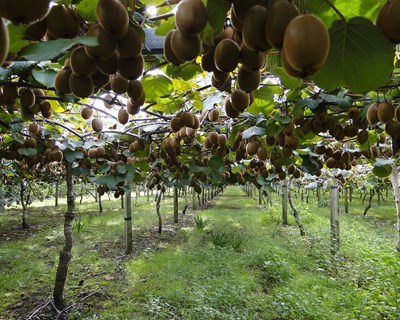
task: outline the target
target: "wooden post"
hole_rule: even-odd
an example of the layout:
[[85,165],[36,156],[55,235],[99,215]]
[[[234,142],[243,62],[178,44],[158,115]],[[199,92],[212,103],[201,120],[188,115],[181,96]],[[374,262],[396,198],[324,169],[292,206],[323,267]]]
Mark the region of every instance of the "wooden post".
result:
[[331,235],[331,253],[334,257],[339,252],[340,246],[340,239],[339,216],[339,197],[338,186],[331,186],[330,195],[330,213]]
[[287,214],[288,204],[288,187],[285,180],[285,182],[282,186],[282,224],[284,225],[288,225],[288,218]]
[[132,243],[132,226],[131,205],[131,193],[130,182],[126,184],[129,185],[129,190],[125,192],[125,196],[123,197],[125,201],[125,218],[124,216],[125,224],[125,254],[130,254],[133,252]]
[[59,181],[58,177],[55,181],[55,207],[57,207],[59,203]]
[[174,215],[174,223],[178,223],[179,219],[178,212],[178,187],[175,185],[173,188],[173,197]]
[[258,204],[261,205],[262,205],[262,188],[261,187],[257,190],[259,190],[259,199]]
[[349,187],[346,186],[344,189],[345,205],[345,211],[346,215],[348,213],[349,201],[349,196],[348,198],[349,191]]
[[196,210],[196,192],[194,191],[194,187],[192,187],[192,202],[193,210]]

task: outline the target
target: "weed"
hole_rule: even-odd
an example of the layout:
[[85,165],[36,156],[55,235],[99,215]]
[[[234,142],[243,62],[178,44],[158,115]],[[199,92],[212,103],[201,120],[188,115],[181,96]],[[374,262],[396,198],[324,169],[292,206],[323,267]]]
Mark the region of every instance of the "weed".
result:
[[222,248],[227,247],[230,242],[229,236],[227,233],[218,231],[214,233],[212,233],[212,242],[216,247],[220,247]]
[[246,238],[243,236],[239,234],[237,235],[231,236],[230,240],[233,250],[237,252],[241,252],[242,251],[242,247],[245,242],[246,242]]
[[200,230],[204,230],[205,227],[209,224],[210,220],[208,219],[206,219],[198,214],[194,217],[194,221],[197,229]]

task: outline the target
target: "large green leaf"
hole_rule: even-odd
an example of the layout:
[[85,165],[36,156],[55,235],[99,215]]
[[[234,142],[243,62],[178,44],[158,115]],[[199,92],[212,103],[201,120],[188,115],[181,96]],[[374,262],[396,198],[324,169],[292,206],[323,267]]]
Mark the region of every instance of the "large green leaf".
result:
[[75,5],[77,9],[79,12],[80,16],[86,20],[91,21],[96,21],[97,19],[96,9],[98,0],[82,0],[77,4]]
[[63,38],[55,40],[42,42],[33,43],[26,47],[21,53],[20,57],[30,61],[45,61],[52,60],[63,55],[67,51],[75,45],[80,44],[90,46],[94,46],[98,45],[98,39],[95,37],[91,37],[84,36],[71,39],[65,39]]
[[51,69],[43,70],[45,69],[35,69],[32,71],[32,75],[35,79],[35,80],[49,88],[54,88],[55,78],[57,76],[57,72],[55,70]]
[[242,139],[244,140],[249,139],[254,136],[260,136],[265,135],[267,130],[264,128],[259,127],[255,126],[253,126],[248,129],[244,131],[243,131],[242,135]]
[[254,100],[251,105],[247,108],[247,111],[251,113],[256,115],[260,113],[265,114],[263,115],[269,116],[273,110],[274,102],[274,92],[273,87],[267,86],[263,86],[263,87],[259,89],[254,92]]
[[394,53],[394,47],[390,41],[368,19],[361,17],[351,18],[347,24],[344,20],[335,21],[329,31],[331,44],[329,54],[326,62],[323,68],[318,72],[314,78],[317,85],[327,90],[333,90],[341,86],[345,86],[354,92],[368,92],[386,84],[389,80],[393,69]]
[[11,23],[6,27],[8,27],[9,37],[9,52],[12,53],[16,53],[20,51],[23,47],[29,44],[29,41],[25,39],[24,38],[26,32],[27,26],[25,25],[16,25]]
[[161,97],[168,96],[172,93],[173,89],[173,84],[171,80],[167,77],[163,75],[147,75],[142,78],[141,82],[142,82],[146,98],[149,101],[156,101],[157,98]]
[[230,5],[229,1],[225,0],[208,0],[206,5],[207,7],[208,21],[209,23],[214,29],[222,31],[228,10],[230,9]]

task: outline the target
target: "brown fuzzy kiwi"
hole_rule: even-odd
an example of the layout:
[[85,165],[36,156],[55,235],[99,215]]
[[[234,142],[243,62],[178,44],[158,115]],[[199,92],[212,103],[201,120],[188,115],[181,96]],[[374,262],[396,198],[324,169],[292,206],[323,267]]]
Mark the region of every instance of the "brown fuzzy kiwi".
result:
[[133,80],[137,79],[142,75],[143,71],[144,63],[144,59],[142,55],[140,54],[139,56],[135,57],[131,57],[125,58],[119,57],[118,62],[118,68],[119,74],[123,77],[128,80]]
[[261,146],[259,146],[257,150],[257,155],[259,159],[260,160],[265,161],[267,159],[268,155],[267,149],[265,147]]
[[344,129],[345,136],[350,137],[356,137],[358,134],[358,127],[353,124],[349,124],[345,126]]
[[295,6],[295,5],[286,0],[278,0],[268,7],[266,22],[266,26],[265,29],[266,37],[271,46],[276,48],[281,49],[283,44],[284,34],[287,26],[293,18],[299,15],[299,12]]
[[96,149],[96,150],[98,157],[101,157],[105,156],[106,152],[105,148],[102,146],[98,146]]
[[202,55],[201,60],[201,68],[204,70],[202,71],[213,72],[216,68],[214,58],[214,52],[210,50],[206,53]]
[[351,156],[350,152],[346,151],[343,151],[341,155],[341,160],[345,163],[349,163],[351,160]]
[[193,127],[195,123],[194,115],[192,113],[188,112],[182,112],[180,115],[180,117],[182,120],[183,125],[187,127]]
[[367,142],[369,137],[369,134],[367,130],[363,130],[359,132],[357,136],[357,140],[359,144],[363,144]]
[[122,94],[126,93],[129,87],[129,82],[127,79],[123,77],[119,74],[115,74],[115,75],[111,77],[110,84],[111,89],[116,93],[118,94]]
[[97,158],[98,156],[97,152],[97,148],[92,148],[88,150],[88,157],[91,158]]
[[47,29],[47,33],[51,35],[51,37],[55,39],[62,38],[72,38],[76,37],[79,33],[79,23],[78,19],[68,8],[63,5],[52,6],[49,13],[46,18]]
[[47,26],[46,19],[44,19],[32,24],[28,27],[28,28],[25,33],[25,38],[32,41],[41,41],[45,35],[45,34],[47,30]]
[[395,120],[398,122],[400,122],[400,105],[398,105],[395,110]]
[[124,37],[128,30],[129,24],[129,18],[127,10],[122,3],[118,0],[99,0],[97,4],[96,11],[99,22],[103,29],[115,38],[120,39]]
[[55,88],[59,94],[71,94],[72,92],[69,85],[69,80],[71,73],[72,75],[72,70],[69,68],[63,68],[58,72],[56,77],[55,80]]
[[132,80],[128,82],[130,83],[129,84],[127,92],[128,96],[132,99],[136,99],[140,98],[143,94],[144,93],[144,89],[142,83],[138,80]]
[[108,59],[114,54],[117,44],[115,38],[109,34],[102,28],[100,24],[93,24],[88,30],[85,35],[86,36],[96,37],[98,40],[98,45],[94,46],[85,46],[85,50],[88,56],[94,59]]
[[117,41],[117,48],[118,52],[121,57],[128,57],[137,56],[141,54],[142,48],[142,38],[137,26],[129,26],[128,30],[124,37]]
[[353,106],[349,108],[348,113],[349,118],[355,121],[359,119],[360,114],[360,110],[357,106]]
[[140,111],[140,106],[136,105],[132,102],[132,99],[128,99],[126,104],[126,108],[127,112],[131,115],[135,115],[139,113]]
[[215,109],[210,110],[208,114],[208,120],[212,122],[215,122],[219,120],[219,112],[218,110],[214,108]]
[[145,94],[145,92],[143,92],[142,96],[140,98],[136,99],[130,99],[132,103],[135,107],[142,107],[140,106],[144,105],[146,97]]
[[225,146],[227,142],[227,138],[225,134],[221,133],[219,134],[218,134],[217,138],[217,142],[218,146]]
[[118,115],[118,122],[124,125],[124,124],[128,123],[129,119],[129,114],[125,108],[121,108],[120,110],[119,108]]
[[295,70],[301,72],[304,76],[308,76],[314,73],[325,63],[330,47],[330,39],[327,29],[321,19],[316,16],[309,14],[300,15],[292,19],[286,29],[284,36],[283,46],[288,64]]
[[233,108],[230,97],[227,97],[224,102],[224,108],[226,115],[230,118],[236,118],[240,115],[240,111],[237,111],[237,110]]
[[255,141],[249,141],[246,145],[246,153],[249,155],[254,155],[256,154],[259,147],[259,143]]
[[236,42],[231,39],[224,39],[216,46],[214,56],[214,62],[217,69],[223,72],[230,72],[235,70],[239,62],[240,54],[240,47]]
[[8,102],[16,100],[18,97],[18,87],[13,84],[9,83],[7,83],[3,86],[2,91],[2,99],[6,102]]
[[243,68],[250,72],[258,70],[264,66],[266,59],[266,55],[264,52],[251,50],[247,48],[243,43],[240,48],[240,60],[239,60],[242,64]]
[[266,22],[267,16],[267,11],[266,7],[259,5],[255,5],[250,8],[247,13],[243,21],[242,32],[242,39],[244,44],[250,49],[254,51],[268,51],[271,47],[266,38],[265,31]]
[[249,97],[248,93],[240,89],[237,89],[232,92],[231,97],[230,96],[232,106],[236,111],[241,112],[245,111],[246,109],[249,105]]
[[25,145],[25,147],[30,148],[36,148],[37,144],[37,140],[35,138],[31,137],[29,138],[27,138],[24,143]]
[[236,15],[235,11],[232,9],[230,12],[230,19],[232,27],[237,31],[241,32],[243,25],[243,20],[239,20],[237,16]]
[[241,32],[236,31],[234,28],[228,25],[229,26],[225,26],[225,27],[221,33],[215,38],[214,39],[214,45],[216,46],[224,39],[230,39],[234,41],[240,46],[242,42]]
[[54,150],[50,153],[52,153],[52,158],[57,162],[61,162],[63,159],[63,152],[61,150],[57,149],[58,150]]
[[177,132],[184,126],[181,118],[177,116],[176,116],[172,118],[170,122],[171,129],[175,132]]
[[178,30],[170,30],[166,36],[164,40],[163,51],[164,57],[166,61],[172,64],[177,65],[178,65],[184,62],[184,61],[178,58],[175,54],[172,48],[172,44],[171,41],[172,35]]
[[378,104],[377,114],[379,121],[386,122],[393,119],[395,112],[395,108],[393,104],[391,102],[387,101],[384,101]]
[[184,0],[179,3],[175,15],[175,24],[177,29],[181,32],[187,35],[194,35],[199,33],[204,30],[207,24],[208,18],[206,7],[202,0]]
[[201,126],[200,125],[199,115],[195,115],[194,118],[195,122],[194,120],[194,124],[192,128],[197,129]]
[[245,68],[241,67],[239,67],[237,77],[237,83],[240,89],[241,89],[246,92],[250,92],[253,91],[257,89],[260,83],[261,79],[261,75],[260,71],[258,71],[248,72]]
[[24,24],[29,24],[36,21],[44,18],[48,13],[49,3],[50,5],[50,0],[36,0],[33,6],[31,0],[2,0],[0,3],[0,16],[9,20],[17,24],[21,23]]
[[326,167],[331,169],[336,167],[336,160],[333,158],[331,157],[327,159],[325,163]]
[[381,8],[378,14],[376,22],[376,26],[394,43],[400,43],[400,1],[396,0],[386,1],[384,5]]
[[92,95],[94,91],[94,86],[93,81],[91,77],[83,77],[76,75],[72,72],[69,78],[69,86],[71,90],[72,93],[77,97],[82,98],[86,98]]
[[370,105],[367,111],[367,113],[366,118],[369,123],[375,123],[379,122],[378,113],[378,108],[379,104],[380,103],[376,102]]
[[200,36],[198,35],[189,36],[184,34],[177,30],[171,36],[171,47],[174,54],[180,61],[190,61],[197,57],[201,53],[201,49],[202,49]]
[[93,115],[93,109],[88,107],[83,107],[81,110],[81,115],[83,119],[90,119]]
[[109,75],[116,73],[118,70],[118,59],[119,55],[116,51],[107,59],[98,59],[97,62],[98,69],[103,73]]
[[400,137],[400,123],[392,120],[391,120],[387,122],[386,121],[385,129],[386,133],[393,138],[396,139]]
[[0,19],[0,65],[4,65],[3,64],[6,60],[8,54],[9,44],[9,36],[8,29],[6,25],[4,20],[1,17]]
[[110,75],[105,74],[103,73],[98,69],[96,69],[95,73],[91,76],[93,80],[94,87],[97,88],[97,90],[96,89],[94,90],[97,91],[99,89],[105,87],[109,85],[110,79]]
[[94,131],[97,132],[101,132],[103,129],[103,121],[99,118],[93,118],[91,122],[91,125]]
[[25,108],[29,108],[33,106],[35,102],[35,95],[32,89],[28,88],[21,88],[19,92],[20,97],[20,101],[21,107]]
[[35,134],[38,133],[39,129],[39,125],[35,122],[31,122],[28,127],[28,129],[31,134]]
[[72,52],[70,58],[71,69],[76,75],[84,77],[90,77],[96,71],[97,67],[96,60],[88,56],[86,52],[84,47],[76,47]]

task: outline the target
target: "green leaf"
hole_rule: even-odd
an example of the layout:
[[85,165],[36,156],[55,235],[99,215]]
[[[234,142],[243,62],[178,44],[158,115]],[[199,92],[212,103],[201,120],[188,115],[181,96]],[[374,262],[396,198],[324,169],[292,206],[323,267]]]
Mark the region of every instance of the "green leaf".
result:
[[214,29],[222,31],[225,21],[228,12],[231,6],[229,2],[226,0],[208,0],[206,5],[208,17],[208,21],[209,23]]
[[26,156],[33,156],[37,154],[37,150],[34,148],[20,148],[17,150],[19,154]]
[[151,101],[156,101],[158,97],[163,97],[168,96],[172,93],[173,89],[173,84],[171,80],[164,75],[145,75],[141,81],[143,85],[144,91],[146,96],[146,100]]
[[192,63],[187,63],[177,66],[169,64],[167,65],[166,71],[167,75],[171,77],[172,78],[180,78],[183,80],[188,81],[195,77],[198,74],[202,72],[200,65]]
[[393,159],[389,159],[379,158],[374,159],[377,161],[373,164],[375,168],[376,167],[380,167],[390,165],[394,163],[396,161]]
[[166,36],[170,30],[174,29],[175,27],[175,19],[171,18],[166,19],[168,20],[163,20],[157,28],[156,27],[155,34],[158,36]]
[[300,79],[295,78],[290,76],[286,73],[282,67],[276,67],[274,71],[274,75],[276,75],[280,78],[282,86],[289,89],[294,89],[300,87],[303,83],[304,82]]
[[80,44],[90,46],[94,46],[98,45],[98,39],[95,37],[91,37],[83,36],[71,39],[67,39],[63,38],[60,39],[42,42],[32,43],[23,50],[20,57],[30,61],[45,61],[52,60],[63,55],[67,51],[75,45]]
[[213,171],[219,172],[224,171],[225,167],[224,166],[224,162],[223,158],[218,157],[214,157],[212,158],[211,158],[207,165]]
[[111,188],[115,187],[118,182],[115,176],[109,175],[104,175],[102,176],[101,176],[96,179],[96,183],[100,185],[105,185]]
[[57,76],[57,72],[53,69],[45,69],[47,70],[41,69],[35,69],[32,71],[32,75],[35,79],[37,81],[42,84],[48,88],[54,88],[55,78]]
[[98,0],[82,0],[77,4],[75,6],[79,12],[80,16],[85,20],[90,21],[94,21],[98,20],[96,12],[96,9]]
[[264,86],[254,92],[254,100],[251,105],[247,108],[247,111],[255,115],[261,113],[267,116],[270,116],[273,110],[274,102],[274,93],[272,89],[268,86]]
[[344,85],[354,92],[367,92],[375,89],[388,83],[393,69],[394,53],[394,46],[368,19],[361,17],[354,17],[347,23],[342,20],[335,21],[329,30],[330,38],[330,51],[326,63],[319,72],[315,75],[314,79],[317,85],[322,88],[331,91]]
[[16,53],[18,52],[24,47],[30,43],[29,41],[24,39],[27,28],[27,26],[25,25],[16,25],[11,23],[6,27],[8,27],[9,37],[9,52],[12,53]]
[[242,139],[245,140],[250,138],[254,136],[260,136],[265,135],[267,131],[265,128],[261,128],[256,126],[253,126],[248,129],[244,131],[243,131],[242,135]]
[[77,160],[79,159],[83,159],[84,157],[83,152],[78,150],[72,151],[73,150],[68,150],[64,152],[64,155],[68,162],[72,163]]
[[387,166],[375,166],[372,170],[373,173],[379,178],[384,178],[388,176],[392,173],[392,167],[389,165],[385,165]]

